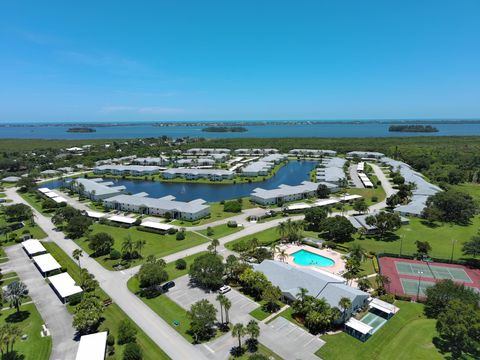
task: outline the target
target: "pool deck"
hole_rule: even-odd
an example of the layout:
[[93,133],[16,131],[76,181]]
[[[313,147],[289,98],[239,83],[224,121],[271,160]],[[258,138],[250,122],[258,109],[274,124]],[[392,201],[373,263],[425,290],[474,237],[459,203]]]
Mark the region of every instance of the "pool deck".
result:
[[[345,270],[345,262],[342,258],[342,254],[332,250],[328,249],[319,249],[311,246],[305,245],[286,245],[281,247],[281,249],[285,249],[285,251],[289,256],[285,260],[286,263],[295,267],[310,268],[316,270],[320,269],[337,275],[341,275]],[[292,254],[301,250],[303,250],[332,259],[336,263],[332,266],[325,267],[321,266],[303,266],[295,263]],[[281,261],[278,252],[275,256],[275,260]]]

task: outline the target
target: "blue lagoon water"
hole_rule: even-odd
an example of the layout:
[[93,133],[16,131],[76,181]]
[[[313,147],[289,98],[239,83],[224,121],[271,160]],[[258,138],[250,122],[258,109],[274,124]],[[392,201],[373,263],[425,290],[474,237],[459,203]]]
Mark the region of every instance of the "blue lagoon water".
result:
[[[315,167],[317,161],[290,161],[278,171],[276,175],[264,181],[260,182],[236,184],[210,184],[188,183],[164,183],[156,181],[112,179],[108,181],[112,181],[117,185],[124,185],[129,193],[133,194],[141,192],[146,192],[152,197],[156,198],[168,195],[172,195],[181,201],[188,201],[201,198],[209,202],[215,202],[230,199],[249,196],[253,190],[258,187],[269,189],[275,188],[282,184],[293,185],[297,185],[306,180],[309,180],[311,170]],[[41,185],[53,189],[61,186],[61,182],[56,181],[47,183]]]
[[304,266],[314,266],[329,267],[335,265],[335,261],[327,257],[313,253],[309,251],[305,250],[300,250],[290,255],[292,255],[296,264]]
[[[321,137],[335,138],[344,137],[388,137],[411,136],[467,136],[480,135],[480,123],[469,124],[465,123],[433,123],[440,132],[432,133],[414,133],[388,132],[390,124],[366,122],[344,123],[323,121],[316,124],[292,124],[243,126],[249,131],[241,133],[214,133],[201,131],[208,123],[202,126],[171,126],[161,127],[150,124],[133,124],[118,126],[95,127],[96,133],[72,133],[66,132],[71,125],[57,126],[46,126],[36,125],[30,126],[18,125],[4,126],[0,127],[0,138],[62,139],[111,139],[153,137],[167,136],[175,138],[188,136],[193,137],[216,138],[245,138],[249,137],[264,138]],[[84,126],[90,126],[85,122]]]

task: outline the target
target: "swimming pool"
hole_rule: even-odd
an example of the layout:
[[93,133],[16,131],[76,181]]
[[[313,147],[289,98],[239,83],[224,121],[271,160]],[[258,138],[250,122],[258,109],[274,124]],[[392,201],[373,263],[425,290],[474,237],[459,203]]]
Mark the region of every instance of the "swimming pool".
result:
[[304,266],[316,266],[329,267],[335,265],[335,261],[329,258],[311,252],[306,250],[300,250],[290,255],[294,258],[294,263]]

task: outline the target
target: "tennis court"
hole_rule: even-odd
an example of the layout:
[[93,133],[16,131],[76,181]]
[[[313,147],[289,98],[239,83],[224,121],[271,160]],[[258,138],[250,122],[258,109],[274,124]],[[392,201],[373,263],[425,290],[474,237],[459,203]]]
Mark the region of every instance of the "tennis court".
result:
[[421,297],[425,297],[426,295],[426,289],[434,285],[435,283],[436,282],[424,281],[420,281],[420,286],[418,280],[409,279],[405,278],[401,278],[401,283],[403,290],[405,294],[410,295],[416,296],[418,291],[419,296]]
[[450,279],[454,281],[465,282],[471,283],[472,281],[464,269],[459,268],[445,267],[440,266],[436,265],[430,265],[428,262],[424,263],[414,263],[398,261],[395,261],[396,271],[397,269],[398,274],[424,277],[442,280],[445,279]]
[[[448,279],[472,288],[480,289],[480,270],[463,265],[437,262],[428,262],[412,259],[382,256],[378,258],[379,265],[381,274],[387,276],[389,280],[387,287],[387,291],[392,294],[403,295],[408,295],[415,299],[418,291],[419,297],[425,297],[425,289],[442,280]],[[420,281],[420,292],[419,289],[419,279]]]
[[360,321],[365,324],[370,326],[373,328],[371,333],[373,334],[388,321],[386,319],[371,312],[368,312]]

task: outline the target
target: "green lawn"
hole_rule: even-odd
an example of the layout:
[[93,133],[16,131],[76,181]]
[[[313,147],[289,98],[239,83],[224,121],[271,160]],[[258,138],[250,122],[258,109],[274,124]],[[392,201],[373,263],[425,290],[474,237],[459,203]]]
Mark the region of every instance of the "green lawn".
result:
[[381,241],[371,237],[367,237],[361,239],[357,236],[355,241],[344,245],[349,246],[355,242],[359,244],[368,251],[372,251],[376,253],[386,252],[399,254],[402,245],[402,254],[413,255],[416,251],[415,241],[417,240],[429,242],[432,248],[430,256],[437,258],[450,259],[452,250],[452,239],[456,241],[454,248],[454,259],[458,259],[463,257],[461,249],[463,243],[469,240],[472,236],[476,235],[480,226],[480,216],[476,216],[473,220],[471,225],[467,226],[462,226],[450,224],[443,224],[439,223],[432,227],[428,226],[422,219],[411,217],[409,225],[403,225],[400,229],[395,232],[396,238],[390,241]]
[[20,327],[22,334],[28,335],[27,340],[24,341],[19,339],[15,342],[14,349],[22,357],[18,357],[27,360],[48,360],[50,356],[52,345],[51,337],[41,337],[40,333],[41,327],[44,322],[34,304],[21,305],[20,313],[25,318],[20,318],[15,316],[17,310],[13,309],[4,310],[0,312],[0,327],[9,322],[19,327]]
[[[230,227],[229,228],[227,224],[224,224],[213,227],[212,228],[212,229],[214,233],[209,237],[216,239],[218,239],[237,232],[243,230],[243,227],[238,226],[236,227]],[[204,229],[204,230],[197,231],[205,236],[209,236],[206,234],[208,233],[207,229]]]
[[[68,272],[78,283],[80,274],[80,269],[75,261],[74,261],[59,247],[55,243],[49,242],[43,242],[44,245],[47,250]],[[100,330],[107,329],[117,338],[118,324],[123,320],[129,318],[118,305],[114,303],[108,306],[107,306],[103,314],[105,319],[100,326]],[[136,325],[138,331],[137,336],[137,341],[143,351],[144,359],[149,359],[154,360],[158,359],[165,360],[170,358]],[[107,294],[101,289],[95,293],[103,300],[109,298]],[[117,359],[119,354],[122,354],[124,346],[115,344]],[[68,311],[73,311],[72,307],[68,306]]]
[[[183,240],[176,240],[175,235],[162,235],[154,233],[139,231],[135,226],[128,229],[95,223],[91,226],[92,234],[103,232],[110,234],[115,239],[114,248],[121,251],[122,243],[128,234],[132,237],[133,241],[142,240],[147,241],[142,253],[144,259],[149,255],[154,255],[158,257],[162,257],[195,246],[199,245],[209,240],[197,234],[190,232],[186,232],[186,238]],[[108,255],[96,258],[98,262],[108,269],[112,269],[114,264],[118,263],[118,260],[110,260]],[[88,247],[88,240],[84,238],[74,241],[82,247],[87,254],[93,253]],[[131,263],[132,266],[139,263],[143,260],[139,259]]]
[[326,335],[321,338],[327,342],[316,354],[323,359],[328,360],[334,360],[338,359],[345,360],[352,359],[359,360],[363,359],[368,360],[377,359],[400,360],[407,360],[411,359],[420,360],[431,360],[443,358],[433,344],[432,341],[436,335],[435,324],[435,320],[426,318],[423,313],[423,305],[421,304],[398,301],[395,304],[400,307],[400,311],[396,314],[368,340],[366,342],[362,342],[343,332],[335,335]]
[[175,262],[173,262],[167,263],[165,270],[166,270],[169,276],[169,279],[172,280],[187,274],[190,266],[193,262],[196,257],[203,255],[207,253],[208,252],[204,251],[183,258],[186,262],[187,265],[185,269],[181,270],[175,268]]
[[263,310],[262,307],[263,306],[260,306],[250,312],[249,314],[256,319],[260,321],[262,321],[272,314]]
[[463,184],[454,186],[451,187],[456,190],[470,194],[479,204],[480,202],[480,184],[466,183]]
[[52,216],[53,212],[53,210],[48,212],[46,212],[42,209],[42,205],[43,201],[39,194],[35,192],[31,192],[25,193],[18,192],[18,194],[34,208],[38,211],[46,216]]
[[[371,188],[367,189],[367,188],[362,189],[358,188],[350,188],[346,191],[351,195],[355,194],[360,195],[364,198],[366,203],[370,206],[376,203],[380,202],[384,200],[386,196],[385,192],[382,186],[378,186],[377,188]],[[372,197],[377,197],[377,202],[373,202],[371,201]]]
[[[187,312],[180,306],[165,295],[161,295],[150,299],[143,297],[138,297],[159,316],[181,335],[190,342],[193,342],[193,338],[187,333],[190,327],[190,322],[187,316]],[[139,285],[136,277],[132,277],[128,282],[128,287],[130,291],[136,294],[139,290]],[[174,325],[174,321],[179,323],[178,325]]]
[[256,237],[260,244],[261,245],[268,245],[275,241],[277,241],[280,237],[276,227],[273,227],[254,234],[245,236],[236,240],[231,241],[225,244],[225,247],[230,250],[232,250],[234,245],[241,242],[250,240]]
[[[26,225],[24,227],[8,233],[9,237],[12,234],[17,234],[18,237],[22,236],[25,231],[27,231],[31,234],[32,238],[38,239],[42,239],[47,237],[47,234],[37,225],[31,226],[29,225],[30,221],[29,220],[22,222]],[[0,228],[6,227],[9,223],[6,219],[4,215],[0,213]],[[0,241],[5,241],[5,234],[1,235],[0,236]],[[5,246],[6,242],[4,242]]]

